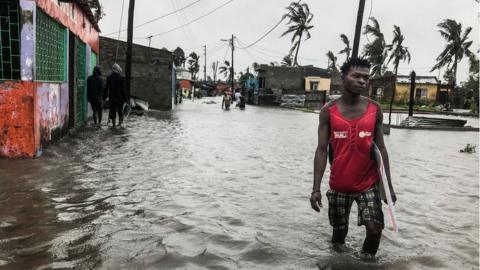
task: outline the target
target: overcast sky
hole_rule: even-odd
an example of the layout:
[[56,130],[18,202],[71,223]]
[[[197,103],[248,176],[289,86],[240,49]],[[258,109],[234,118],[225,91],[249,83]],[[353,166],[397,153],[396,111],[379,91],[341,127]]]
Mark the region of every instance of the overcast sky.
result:
[[[187,55],[193,51],[201,55],[201,68],[198,76],[203,79],[203,45],[207,45],[207,75],[211,74],[211,62],[216,61],[230,60],[231,52],[227,47],[227,43],[220,39],[229,39],[233,33],[237,38],[237,46],[249,45],[265,34],[280,20],[291,0],[136,0],[134,23],[135,26],[190,5],[189,7],[149,24],[134,29],[134,43],[148,45],[148,36],[155,35],[151,40],[151,47],[166,48],[172,52],[179,45]],[[388,44],[392,38],[393,25],[398,25],[405,37],[404,45],[408,47],[412,57],[410,64],[400,63],[399,74],[409,74],[412,69],[419,75],[439,75],[438,70],[432,73],[428,72],[434,64],[436,58],[445,46],[445,40],[439,35],[437,24],[443,20],[449,18],[461,23],[464,29],[468,26],[474,28],[469,37],[474,42],[470,49],[474,52],[478,51],[479,28],[479,5],[473,0],[366,0],[363,26],[367,23],[369,14],[377,19]],[[353,43],[358,1],[348,0],[301,0],[309,5],[310,11],[314,14],[310,39],[302,42],[299,54],[299,64],[327,67],[327,59],[325,55],[330,49],[338,56],[338,64],[342,64],[346,56],[337,54],[344,47],[338,35],[345,33]],[[291,45],[290,36],[280,37],[287,28],[286,19],[259,43],[247,49],[235,49],[235,66],[236,72],[244,70],[254,62],[262,63],[279,62],[288,52]],[[99,23],[103,36],[119,30],[121,18],[122,1],[124,1],[122,29],[127,25],[128,0],[101,0],[106,15]],[[464,59],[459,65],[457,80],[462,81],[468,77],[468,60]],[[218,10],[190,24],[168,33],[164,33],[198,18],[221,6]],[[360,52],[368,41],[366,35],[361,35]],[[126,40],[126,32],[121,32],[120,39]],[[119,34],[113,34],[108,37],[117,38]]]

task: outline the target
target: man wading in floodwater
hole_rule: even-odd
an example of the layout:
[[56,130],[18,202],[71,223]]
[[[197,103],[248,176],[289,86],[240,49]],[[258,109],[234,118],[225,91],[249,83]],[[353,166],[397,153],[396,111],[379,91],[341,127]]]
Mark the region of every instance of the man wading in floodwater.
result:
[[104,100],[108,95],[109,101],[109,117],[112,121],[113,127],[114,129],[116,126],[116,116],[118,113],[119,119],[118,125],[121,127],[123,122],[124,116],[124,104],[128,101],[125,86],[125,78],[121,75],[122,71],[121,67],[115,63],[112,67],[112,72],[107,78],[107,80],[104,95]]
[[327,148],[329,152],[329,158],[331,165],[331,171],[329,183],[330,188],[326,193],[328,200],[328,212],[330,224],[333,228],[332,242],[335,247],[344,244],[348,230],[350,209],[354,200],[358,206],[358,226],[365,225],[366,229],[366,234],[361,253],[373,258],[378,249],[384,224],[384,219],[382,208],[379,188],[377,184],[380,178],[376,164],[372,157],[373,143],[377,145],[383,157],[391,194],[394,202],[397,200],[391,184],[388,155],[384,142],[382,126],[383,120],[383,113],[378,103],[360,95],[368,87],[370,63],[366,60],[354,58],[346,62],[341,68],[344,90],[341,97],[326,104],[320,111],[318,134],[318,146],[315,153],[313,190],[310,197],[311,207],[318,212],[322,206],[320,186],[327,162]]

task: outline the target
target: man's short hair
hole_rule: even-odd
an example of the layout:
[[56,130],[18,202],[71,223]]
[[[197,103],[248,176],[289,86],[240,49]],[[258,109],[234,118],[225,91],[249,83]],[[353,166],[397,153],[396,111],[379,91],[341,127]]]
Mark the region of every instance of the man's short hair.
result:
[[367,59],[355,58],[351,58],[343,64],[340,69],[343,75],[347,75],[348,73],[350,68],[354,66],[357,67],[364,67],[370,69],[371,65],[371,64]]

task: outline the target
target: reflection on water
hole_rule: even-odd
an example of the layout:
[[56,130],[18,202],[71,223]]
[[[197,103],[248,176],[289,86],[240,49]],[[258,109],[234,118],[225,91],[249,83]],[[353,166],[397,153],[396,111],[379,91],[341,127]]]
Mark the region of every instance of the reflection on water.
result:
[[[153,112],[141,117],[130,116],[125,130],[85,130],[60,142],[46,150],[43,157],[35,160],[0,160],[0,269],[314,269],[477,269],[479,253],[478,192],[478,156],[458,153],[465,144],[478,142],[478,133],[405,130],[394,130],[386,140],[393,166],[393,174],[399,200],[397,205],[400,233],[385,232],[376,262],[361,262],[355,256],[363,239],[363,228],[355,226],[355,207],[352,212],[351,231],[347,239],[348,250],[343,254],[332,251],[329,244],[330,232],[326,208],[319,214],[310,209],[308,198],[311,187],[313,154],[316,143],[318,115],[273,108],[248,107],[244,112],[234,108],[228,112],[220,110],[221,105],[187,101],[173,112]],[[325,180],[322,187],[325,192],[328,186]]]

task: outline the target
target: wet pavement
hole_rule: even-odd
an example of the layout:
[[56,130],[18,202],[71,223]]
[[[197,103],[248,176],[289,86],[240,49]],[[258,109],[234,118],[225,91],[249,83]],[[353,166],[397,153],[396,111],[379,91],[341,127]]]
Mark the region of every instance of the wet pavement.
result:
[[[88,128],[64,139],[45,150],[42,157],[34,160],[0,160],[0,269],[320,269],[479,269],[479,182],[478,155],[458,153],[468,143],[478,144],[478,132],[458,132],[403,130],[393,129],[390,136],[386,137],[398,199],[397,212],[400,230],[396,235],[387,225],[376,262],[361,262],[354,253],[360,249],[364,234],[363,228],[356,226],[356,206],[352,209],[350,234],[347,238],[348,250],[343,253],[332,251],[329,241],[331,231],[325,207],[319,215],[311,210],[309,204],[318,115],[289,110],[248,106],[246,110],[221,111],[219,98],[216,104],[204,104],[205,99],[193,102],[187,101],[172,112],[150,112],[143,116],[129,116],[124,130],[96,129]],[[322,182],[323,193],[327,190],[327,181]]]

